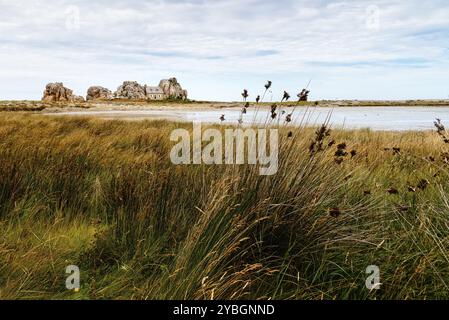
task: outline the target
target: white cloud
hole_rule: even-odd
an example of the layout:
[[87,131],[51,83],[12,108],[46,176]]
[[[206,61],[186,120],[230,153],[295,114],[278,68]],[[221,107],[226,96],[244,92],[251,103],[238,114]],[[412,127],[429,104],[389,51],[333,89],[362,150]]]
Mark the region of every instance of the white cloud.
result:
[[[89,85],[101,84],[115,89],[123,80],[136,80],[148,83],[157,83],[161,77],[177,76],[195,99],[239,99],[240,92],[245,86],[252,92],[259,89],[267,79],[272,79],[279,94],[284,88],[292,92],[297,91],[312,77],[314,98],[396,98],[447,97],[449,90],[444,87],[447,82],[448,50],[446,38],[449,34],[449,4],[445,1],[384,1],[319,1],[283,0],[279,1],[259,0],[124,1],[48,0],[0,0],[0,99],[39,98],[45,82],[64,81],[79,94],[84,94]],[[367,29],[367,7],[374,5],[379,8],[379,28]],[[79,21],[79,28],[72,27]]]

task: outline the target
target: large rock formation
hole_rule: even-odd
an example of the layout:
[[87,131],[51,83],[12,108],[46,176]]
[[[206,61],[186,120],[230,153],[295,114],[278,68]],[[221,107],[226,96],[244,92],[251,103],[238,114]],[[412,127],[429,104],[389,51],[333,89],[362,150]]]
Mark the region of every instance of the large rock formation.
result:
[[146,97],[147,99],[145,87],[134,81],[125,81],[117,90],[114,94],[114,98],[120,99],[141,100],[146,100]]
[[112,100],[114,96],[113,96],[112,92],[108,89],[100,86],[93,86],[88,89],[87,94],[86,100],[88,101],[95,100]]
[[[178,82],[176,78],[172,78],[167,80],[161,80],[161,81],[158,87],[149,86],[145,85],[141,85],[135,81],[125,81],[117,90],[113,95],[113,98],[117,99],[136,100],[161,100],[170,98],[171,99],[179,99],[186,100],[188,94],[186,90],[183,90],[181,86]],[[92,90],[92,97],[98,91],[100,87],[93,87],[88,90]],[[103,91],[104,95],[107,96],[107,91]],[[88,101],[90,95],[88,91]]]
[[187,99],[188,94],[186,90],[183,90],[181,86],[178,82],[176,78],[172,78],[165,80],[161,80],[159,86],[163,91],[167,98],[174,99],[180,99],[184,100]]
[[84,98],[80,96],[73,95],[73,90],[64,87],[63,83],[50,83],[46,85],[43,95],[42,101],[47,102],[84,102]]

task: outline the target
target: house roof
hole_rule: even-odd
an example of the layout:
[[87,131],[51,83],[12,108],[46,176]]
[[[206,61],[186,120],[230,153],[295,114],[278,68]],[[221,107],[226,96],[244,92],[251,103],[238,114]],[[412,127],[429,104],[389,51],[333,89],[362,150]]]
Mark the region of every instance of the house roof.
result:
[[158,86],[146,86],[146,90],[147,94],[164,94],[163,90]]

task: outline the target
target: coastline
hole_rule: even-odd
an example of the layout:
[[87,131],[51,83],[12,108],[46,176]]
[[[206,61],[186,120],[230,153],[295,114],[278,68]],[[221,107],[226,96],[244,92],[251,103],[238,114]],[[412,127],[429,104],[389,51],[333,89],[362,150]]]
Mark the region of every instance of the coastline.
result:
[[243,102],[230,102],[160,101],[156,102],[136,101],[101,101],[78,103],[74,102],[60,103],[45,103],[37,101],[0,102],[0,110],[9,113],[21,113],[35,115],[66,117],[81,117],[128,121],[163,120],[178,122],[196,122],[230,125],[284,125],[286,114],[297,114],[289,125],[299,127],[304,126],[316,126],[323,123],[329,122],[334,128],[338,127],[346,130],[361,129],[403,131],[415,131],[432,130],[435,119],[442,119],[445,123],[449,122],[449,104],[444,100],[438,100],[408,101],[335,101],[300,103],[275,103],[280,117],[274,121],[266,115],[271,111],[272,103],[251,104],[246,108],[246,112],[242,115]]
[[[119,100],[103,101],[81,102],[69,102],[49,103],[40,101],[24,100],[18,101],[0,101],[0,112],[19,111],[23,111],[42,112],[46,113],[53,112],[65,112],[73,110],[95,110],[99,111],[118,110],[165,110],[187,108],[194,110],[216,110],[232,108],[241,108],[245,102],[194,101],[181,102],[173,101],[141,101]],[[259,106],[257,107],[268,108],[273,104],[284,107],[293,107],[298,106],[305,107],[346,108],[387,107],[449,107],[449,100],[321,100],[322,101],[299,102],[265,102],[257,104],[254,102],[249,102],[252,107]]]

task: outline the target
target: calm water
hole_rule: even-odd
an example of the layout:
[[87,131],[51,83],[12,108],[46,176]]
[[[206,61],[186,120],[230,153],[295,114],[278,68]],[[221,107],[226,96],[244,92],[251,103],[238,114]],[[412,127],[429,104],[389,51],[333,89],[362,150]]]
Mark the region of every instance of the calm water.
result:
[[[370,128],[374,130],[428,130],[433,129],[433,121],[439,117],[445,124],[449,125],[449,107],[356,107],[330,108],[320,107],[308,108],[302,107],[296,109],[293,116],[293,124],[317,125],[323,123],[327,117],[331,115],[330,122],[333,128]],[[185,109],[110,111],[86,111],[59,113],[54,115],[94,116],[104,118],[139,120],[146,119],[167,119],[181,121],[199,121],[205,123],[221,123],[220,116],[224,114],[226,120],[222,123],[229,124],[237,124],[241,114],[241,110],[237,108],[206,110],[194,110],[187,108]],[[272,121],[267,109],[257,111],[251,107],[243,118],[244,124],[261,123],[285,124],[285,115],[292,112],[294,108],[283,108],[285,113],[280,120]]]

